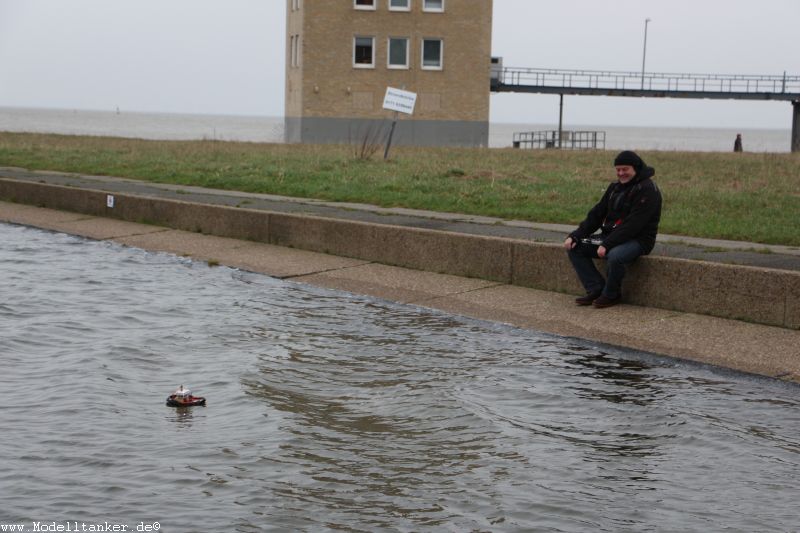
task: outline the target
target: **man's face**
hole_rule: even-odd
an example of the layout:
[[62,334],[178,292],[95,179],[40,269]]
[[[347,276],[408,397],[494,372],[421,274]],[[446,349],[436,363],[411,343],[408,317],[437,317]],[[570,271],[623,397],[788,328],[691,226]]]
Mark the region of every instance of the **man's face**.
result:
[[632,180],[635,176],[636,172],[633,166],[627,165],[619,165],[615,166],[617,178],[618,178],[619,182],[624,184]]

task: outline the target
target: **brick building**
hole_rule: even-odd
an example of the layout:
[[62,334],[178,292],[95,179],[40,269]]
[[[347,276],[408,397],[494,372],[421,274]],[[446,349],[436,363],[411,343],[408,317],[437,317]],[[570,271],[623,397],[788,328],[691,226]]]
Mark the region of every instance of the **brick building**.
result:
[[388,131],[394,113],[382,108],[386,87],[392,87],[418,93],[414,115],[399,115],[393,142],[409,145],[444,145],[483,146],[488,145],[491,46],[492,0],[287,0],[287,35],[285,132],[286,142],[331,143],[355,143]]

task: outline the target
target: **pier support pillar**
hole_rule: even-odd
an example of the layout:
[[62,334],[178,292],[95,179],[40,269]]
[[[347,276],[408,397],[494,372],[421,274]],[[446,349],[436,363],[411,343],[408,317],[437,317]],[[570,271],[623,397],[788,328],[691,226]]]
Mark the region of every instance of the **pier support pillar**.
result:
[[562,148],[563,130],[563,103],[564,95],[560,93],[559,118],[559,124],[558,145],[558,149]]
[[791,144],[791,152],[800,152],[800,100],[792,101],[793,113],[792,129]]

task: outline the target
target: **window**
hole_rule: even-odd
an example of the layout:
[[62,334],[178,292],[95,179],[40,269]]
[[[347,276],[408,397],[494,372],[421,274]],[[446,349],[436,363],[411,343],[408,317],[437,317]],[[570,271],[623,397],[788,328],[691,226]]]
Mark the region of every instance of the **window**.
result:
[[374,68],[374,37],[354,37],[354,68]]
[[354,0],[354,8],[364,10],[376,10],[376,0]]
[[440,39],[423,39],[422,44],[422,68],[429,70],[442,70],[443,66],[443,41]]
[[423,0],[423,11],[440,12],[444,12],[444,0]]
[[407,38],[390,38],[388,40],[388,61],[387,66],[391,69],[408,69],[409,65],[408,59],[409,39]]
[[292,11],[296,11],[300,9],[300,0],[292,0]]
[[389,0],[389,11],[410,11],[411,7],[410,6],[411,0]]
[[290,67],[298,67],[300,59],[300,36],[298,35],[291,36],[290,61]]

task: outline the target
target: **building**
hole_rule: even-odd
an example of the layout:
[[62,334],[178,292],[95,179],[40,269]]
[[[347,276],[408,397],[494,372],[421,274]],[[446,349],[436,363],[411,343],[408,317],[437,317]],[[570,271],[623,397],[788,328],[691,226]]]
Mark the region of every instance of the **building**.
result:
[[491,52],[492,0],[287,0],[287,36],[285,134],[286,142],[327,143],[360,143],[366,139],[383,139],[395,115],[382,107],[387,86],[417,93],[414,115],[399,115],[393,142],[397,144],[419,145],[486,146],[488,142]]

